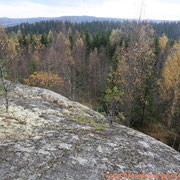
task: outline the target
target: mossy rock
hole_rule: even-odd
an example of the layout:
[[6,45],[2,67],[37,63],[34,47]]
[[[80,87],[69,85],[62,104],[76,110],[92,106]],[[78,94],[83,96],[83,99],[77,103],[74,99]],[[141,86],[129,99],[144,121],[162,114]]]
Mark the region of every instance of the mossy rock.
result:
[[93,118],[92,117],[84,116],[77,116],[75,119],[76,122],[80,124],[86,125],[90,125],[96,129],[97,130],[104,130],[108,125],[109,124],[104,124],[95,122]]

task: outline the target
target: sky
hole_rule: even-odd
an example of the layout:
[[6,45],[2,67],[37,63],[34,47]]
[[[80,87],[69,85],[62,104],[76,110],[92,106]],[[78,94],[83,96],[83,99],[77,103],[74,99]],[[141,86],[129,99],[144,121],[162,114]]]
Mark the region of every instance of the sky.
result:
[[74,15],[78,16],[85,15],[89,16],[104,17],[139,19],[140,15],[142,19],[170,20],[180,20],[180,0],[0,0],[0,17],[19,18],[45,17],[73,16]]

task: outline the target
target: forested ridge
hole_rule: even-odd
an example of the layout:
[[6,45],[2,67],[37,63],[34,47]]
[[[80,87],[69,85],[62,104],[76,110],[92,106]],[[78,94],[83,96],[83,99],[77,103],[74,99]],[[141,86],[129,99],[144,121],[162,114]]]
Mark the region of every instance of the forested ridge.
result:
[[[16,32],[20,29],[22,33],[27,35],[27,34],[31,33],[36,34],[44,34],[42,33],[48,34],[49,30],[53,30],[57,32],[62,32],[65,25],[67,30],[70,27],[73,33],[77,30],[82,33],[86,33],[87,28],[91,34],[100,33],[105,33],[110,32],[114,29],[119,29],[123,27],[123,26],[133,22],[133,20],[110,21],[108,20],[101,21],[85,22],[75,22],[65,21],[65,22],[57,20],[48,20],[50,21],[45,20],[47,21],[43,21],[32,23],[24,23],[12,27],[8,27],[6,28],[7,32]],[[176,40],[179,38],[180,34],[180,21],[163,21],[159,22],[153,21],[149,21],[154,30],[156,35],[161,36],[164,34],[170,39]]]
[[179,42],[180,31],[179,22],[150,23],[142,22],[114,22],[106,21],[102,22],[80,23],[75,23],[55,21],[48,21],[31,24],[23,24],[5,29],[1,28],[0,33],[0,72],[8,79],[15,81],[19,81],[28,85],[44,87],[59,93],[73,100],[88,104],[98,111],[106,115],[111,123],[116,122],[150,133],[151,128],[157,128],[155,136],[161,140],[161,135],[166,138],[166,143],[180,151],[180,40]]

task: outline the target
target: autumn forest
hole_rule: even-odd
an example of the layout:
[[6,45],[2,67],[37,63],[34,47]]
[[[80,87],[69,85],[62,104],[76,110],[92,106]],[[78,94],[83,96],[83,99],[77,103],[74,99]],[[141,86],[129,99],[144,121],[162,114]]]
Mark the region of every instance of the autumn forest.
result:
[[5,75],[6,79],[33,86],[43,87],[59,93],[72,100],[80,102],[93,108],[108,117],[111,124],[116,123],[120,123],[139,130],[153,136],[157,139],[162,141],[180,151],[180,43],[179,39],[180,33],[179,23],[153,23],[130,21],[118,22],[100,21],[88,23],[75,23],[55,21],[47,21],[33,24],[23,24],[5,29],[0,27],[0,76]]

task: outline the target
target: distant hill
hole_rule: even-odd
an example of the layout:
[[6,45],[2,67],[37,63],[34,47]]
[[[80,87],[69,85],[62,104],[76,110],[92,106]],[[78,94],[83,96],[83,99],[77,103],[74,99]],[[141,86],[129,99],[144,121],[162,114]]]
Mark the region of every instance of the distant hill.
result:
[[[10,27],[18,25],[22,23],[33,23],[43,21],[57,20],[65,22],[66,21],[73,22],[71,23],[78,22],[76,23],[85,22],[102,21],[112,21],[116,22],[119,21],[121,22],[125,20],[129,20],[130,21],[134,19],[113,18],[103,17],[85,16],[62,16],[60,17],[52,17],[54,18],[46,17],[28,18],[8,18],[6,17],[0,18],[0,24],[4,27]],[[147,21],[159,23],[164,22],[166,21],[164,20],[149,20]]]
[[4,18],[0,18],[0,23],[3,27],[7,28],[5,27],[9,27],[21,24],[22,23],[34,23],[36,22],[49,20],[52,18],[10,18],[2,17]]
[[[58,32],[61,30],[64,22],[68,21],[70,23],[66,23],[66,29],[68,30],[69,26],[73,31],[77,30],[80,32],[84,32],[88,29],[92,34],[94,33],[111,32],[113,28],[114,29],[120,28],[122,24],[133,21],[134,19],[111,18],[108,18],[89,16],[64,16],[60,17],[56,17],[52,18],[48,17],[26,18],[0,18],[0,23],[5,29],[6,27],[7,32],[16,32],[19,28],[23,34],[33,33],[36,34],[43,34],[43,33],[47,34],[50,30],[54,30]],[[176,21],[156,20],[145,20],[147,21],[151,24],[155,31],[158,36],[161,36],[162,34],[166,34],[169,39],[179,39],[180,35],[180,21]]]
[[7,17],[0,18],[0,23],[4,28],[9,27],[21,24],[22,23],[33,23],[42,21],[55,20],[63,21],[64,23],[64,21],[75,22],[85,22],[102,21],[122,21],[126,19],[116,18],[102,18],[90,16],[63,16],[61,17],[57,17],[51,18],[45,17],[29,18],[5,18]]

